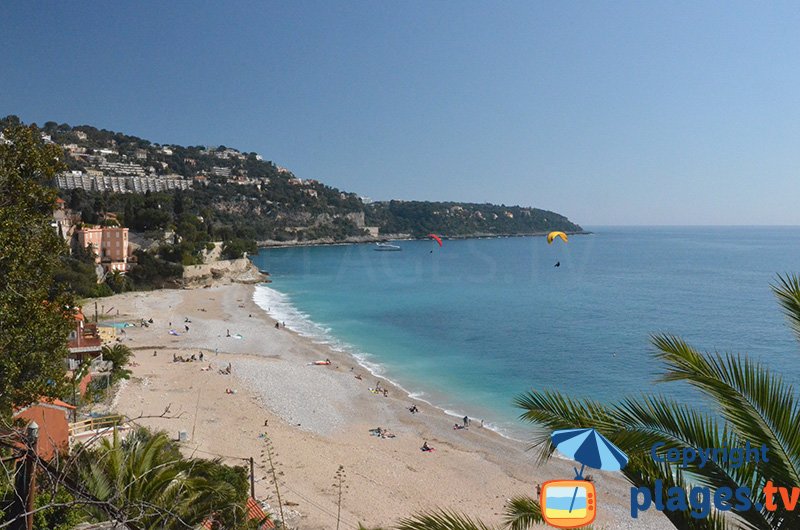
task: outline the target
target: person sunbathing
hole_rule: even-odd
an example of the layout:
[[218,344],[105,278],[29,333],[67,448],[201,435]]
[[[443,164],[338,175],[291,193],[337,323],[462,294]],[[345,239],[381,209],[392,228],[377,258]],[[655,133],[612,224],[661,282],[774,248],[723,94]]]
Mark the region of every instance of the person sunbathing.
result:
[[434,448],[428,445],[427,441],[424,441],[423,445],[420,449],[424,452],[431,452],[435,449]]

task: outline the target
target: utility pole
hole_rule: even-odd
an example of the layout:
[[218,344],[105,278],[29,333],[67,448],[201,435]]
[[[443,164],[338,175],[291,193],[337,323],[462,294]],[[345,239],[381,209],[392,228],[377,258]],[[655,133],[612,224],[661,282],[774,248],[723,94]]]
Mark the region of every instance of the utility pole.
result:
[[34,505],[36,493],[36,481],[35,483],[36,466],[39,432],[39,425],[33,420],[27,429],[28,449],[26,453],[26,471],[28,482],[26,502],[26,530],[33,530]]
[[37,451],[37,445],[39,433],[39,425],[33,420],[27,428],[23,461],[18,464],[15,480],[15,499],[14,504],[16,509],[12,509],[12,515],[17,518],[11,526],[11,530],[33,530],[33,515],[35,495],[35,478]]
[[254,480],[254,460],[252,456],[249,458],[250,468],[250,494],[251,498],[255,499]]

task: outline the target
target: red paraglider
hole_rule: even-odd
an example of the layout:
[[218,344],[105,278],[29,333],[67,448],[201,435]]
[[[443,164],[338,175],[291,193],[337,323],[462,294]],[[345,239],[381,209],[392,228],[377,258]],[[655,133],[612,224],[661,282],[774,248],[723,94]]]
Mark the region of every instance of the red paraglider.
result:
[[442,247],[442,241],[440,237],[434,234],[428,234],[428,237],[431,238],[437,242],[440,247]]

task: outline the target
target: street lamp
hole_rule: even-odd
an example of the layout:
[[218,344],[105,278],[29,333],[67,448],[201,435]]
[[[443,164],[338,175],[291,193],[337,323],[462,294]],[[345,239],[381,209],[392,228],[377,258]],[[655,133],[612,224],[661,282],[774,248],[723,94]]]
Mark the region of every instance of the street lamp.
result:
[[39,434],[39,428],[38,424],[33,420],[27,427],[27,438],[29,443],[34,447],[38,440]]

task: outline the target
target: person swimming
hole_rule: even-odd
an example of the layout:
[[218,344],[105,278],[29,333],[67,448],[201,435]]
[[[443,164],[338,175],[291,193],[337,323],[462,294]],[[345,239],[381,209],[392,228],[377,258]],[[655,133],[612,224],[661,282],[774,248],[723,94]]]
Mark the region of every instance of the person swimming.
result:
[[555,265],[553,266],[556,267],[560,267],[560,261],[557,261]]

